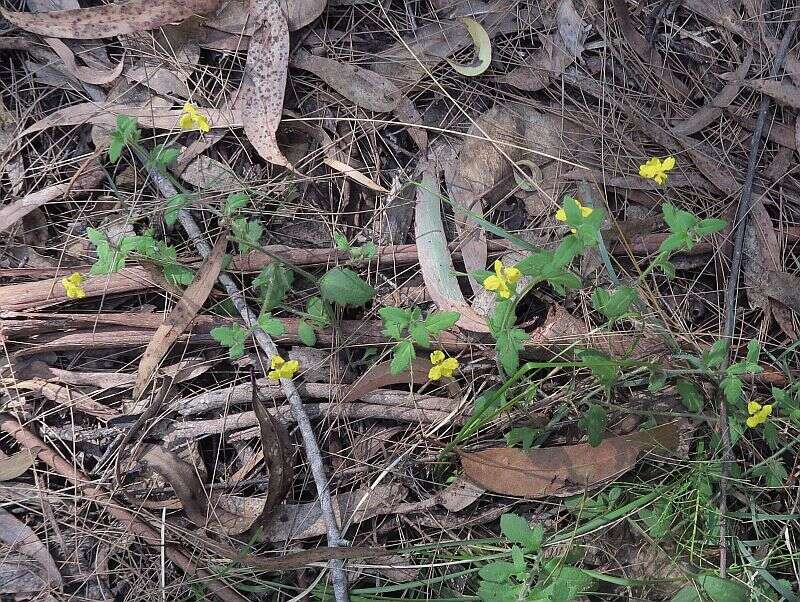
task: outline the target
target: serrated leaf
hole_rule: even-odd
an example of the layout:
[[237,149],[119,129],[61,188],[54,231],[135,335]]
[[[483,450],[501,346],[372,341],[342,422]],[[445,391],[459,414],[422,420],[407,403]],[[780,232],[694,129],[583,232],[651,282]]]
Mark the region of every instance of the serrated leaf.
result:
[[590,404],[587,410],[577,423],[587,432],[589,445],[596,448],[603,440],[603,434],[606,428],[607,418],[606,412],[603,407],[596,404]]
[[711,368],[717,368],[722,365],[727,355],[728,349],[727,341],[720,339],[713,343],[710,349],[703,354],[703,361],[706,367]]
[[531,448],[535,439],[540,430],[529,427],[513,427],[506,436],[507,445],[510,447],[520,444],[522,449],[526,450]]
[[321,296],[329,302],[356,307],[364,305],[374,297],[375,290],[370,286],[355,272],[347,268],[336,267],[330,270],[321,278],[319,284]]
[[330,324],[330,318],[327,312],[324,301],[319,296],[314,296],[307,301],[306,312],[317,327],[324,328]]
[[307,346],[312,347],[316,344],[316,334],[312,326],[303,320],[298,320],[298,335],[302,343]]
[[697,222],[697,218],[692,214],[686,211],[678,210],[672,203],[664,203],[662,207],[662,213],[665,221],[671,232],[685,235],[691,227],[695,226]]
[[676,384],[676,387],[681,399],[682,404],[691,412],[700,412],[702,409],[704,404],[704,400],[702,395],[696,386],[690,381],[683,379],[679,379]]
[[556,266],[560,268],[564,267],[570,264],[572,260],[584,250],[585,246],[579,237],[571,234],[563,239],[553,254],[552,259],[552,263]]
[[721,578],[715,575],[705,575],[697,578],[696,581],[713,602],[749,602],[750,598],[750,591],[747,587],[736,581]]
[[105,275],[117,272],[125,266],[126,255],[116,250],[111,248],[110,244],[104,233],[93,228],[87,228],[87,235],[91,243],[95,246],[97,254],[97,259],[90,269],[90,274],[95,275]]
[[741,399],[742,391],[742,383],[741,379],[734,375],[729,374],[721,381],[721,387],[724,393],[726,400],[731,404],[738,404]]
[[531,552],[535,552],[540,549],[544,534],[543,526],[537,524],[532,529],[527,520],[516,514],[512,513],[506,513],[501,516],[500,523],[501,531],[504,536],[512,542],[520,545],[526,551]]
[[262,311],[271,311],[283,302],[292,285],[294,278],[294,273],[278,263],[270,263],[262,269],[253,281],[253,284],[258,287],[261,295],[262,305]]
[[[548,251],[537,251],[522,260],[515,266],[523,275],[535,278],[541,277],[542,273],[550,266],[554,265],[554,254]],[[487,275],[492,275],[492,272],[487,272]]]
[[727,226],[727,222],[721,219],[709,218],[700,221],[695,228],[696,233],[701,236],[712,234],[723,230]]
[[244,254],[251,250],[259,247],[260,240],[263,233],[263,227],[261,223],[257,221],[244,218],[237,218],[232,221],[232,232],[237,241],[240,253]]
[[523,341],[527,339],[527,334],[520,329],[515,328],[498,333],[496,340],[496,348],[497,356],[505,372],[509,375],[514,373],[519,368],[519,351],[523,349]]
[[476,47],[476,59],[470,65],[461,65],[448,58],[447,61],[454,70],[463,75],[470,77],[479,76],[490,66],[492,54],[491,40],[488,34],[481,24],[475,20],[467,17],[459,19],[466,27]]
[[333,234],[333,240],[335,245],[339,250],[347,252],[351,250],[351,247],[346,237],[341,233],[336,230]]
[[430,348],[430,340],[428,332],[423,323],[415,322],[410,327],[409,331],[416,344],[424,348]]
[[268,313],[262,313],[257,320],[259,326],[269,335],[275,337],[281,336],[285,333],[285,329],[283,323],[280,319],[275,318]]
[[416,352],[413,343],[410,341],[401,341],[393,348],[393,356],[390,365],[390,374],[398,374],[408,369],[412,362],[416,356]]
[[231,326],[223,326],[213,328],[210,333],[212,337],[222,345],[229,349],[229,356],[232,360],[243,356],[245,351],[244,346],[250,332],[237,323]]
[[428,333],[434,336],[453,327],[460,317],[460,313],[455,311],[432,311],[426,318],[424,322],[424,326]]
[[497,583],[501,583],[505,581],[510,577],[517,572],[514,564],[506,561],[495,561],[485,565],[479,569],[478,573],[481,578],[485,580]]
[[237,213],[249,203],[249,197],[243,192],[236,192],[229,195],[226,200],[223,207],[223,214],[230,217]]
[[111,141],[109,145],[108,151],[108,155],[109,159],[112,163],[117,163],[121,155],[124,148],[125,144],[121,137],[115,133],[111,137]]
[[746,359],[748,363],[758,365],[759,358],[760,352],[760,346],[759,342],[755,339],[751,339],[747,345],[747,352]]
[[616,377],[619,363],[613,358],[595,350],[585,349],[578,352],[579,357],[584,365],[591,370],[592,374],[597,378],[600,383],[607,387],[613,383]]
[[592,301],[594,308],[608,318],[612,320],[620,317],[627,313],[631,305],[638,297],[636,290],[630,287],[621,286],[612,293],[602,289],[596,289],[593,294]]
[[176,263],[168,263],[163,266],[163,273],[166,280],[176,285],[187,286],[192,283],[194,276],[194,272],[188,268]]
[[388,337],[395,340],[399,340],[403,338],[403,332],[409,325],[411,321],[412,315],[410,310],[402,308],[389,306],[382,308],[378,311],[384,326],[383,333]]
[[179,193],[171,197],[166,201],[166,205],[164,211],[164,221],[168,226],[172,226],[177,222],[180,210],[187,206],[189,202],[189,198],[188,195],[182,194]]

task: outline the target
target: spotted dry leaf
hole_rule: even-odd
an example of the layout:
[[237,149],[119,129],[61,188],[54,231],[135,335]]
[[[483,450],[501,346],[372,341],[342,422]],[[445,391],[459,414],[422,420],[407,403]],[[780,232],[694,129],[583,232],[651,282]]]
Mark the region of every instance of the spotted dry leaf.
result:
[[44,36],[72,39],[87,39],[102,38],[154,29],[166,24],[182,20],[196,14],[203,14],[216,10],[221,0],[163,0],[159,2],[148,0],[132,0],[128,2],[111,4],[95,7],[32,13],[0,10],[6,19],[22,29]]
[[245,133],[261,157],[272,163],[291,168],[291,164],[285,157],[277,145],[276,134],[281,117],[287,75],[289,48],[289,33],[286,15],[281,0],[252,0],[250,6],[251,17],[257,24],[249,46],[245,75],[240,96],[241,110]]

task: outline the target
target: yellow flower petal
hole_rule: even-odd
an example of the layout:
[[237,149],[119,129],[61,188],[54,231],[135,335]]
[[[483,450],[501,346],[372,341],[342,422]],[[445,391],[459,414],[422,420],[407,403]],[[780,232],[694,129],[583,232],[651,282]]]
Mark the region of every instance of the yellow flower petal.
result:
[[674,156],[670,156],[665,158],[661,165],[662,171],[668,171],[674,168],[676,164],[676,160]]
[[748,412],[750,415],[754,415],[762,409],[762,407],[760,403],[754,401],[750,401],[747,406]]
[[759,417],[755,416],[750,416],[752,417],[747,418],[746,423],[749,428],[754,428],[758,426],[762,421],[757,418]]
[[440,365],[442,375],[446,377],[452,377],[455,371],[459,365],[458,359],[450,357],[443,361]]
[[583,206],[579,204],[580,208],[582,217],[587,217],[591,215],[593,211],[593,208],[587,206]]
[[428,376],[429,380],[436,381],[441,379],[442,375],[442,365],[440,364],[431,367],[429,371]]
[[773,406],[771,404],[767,404],[762,407],[761,413],[762,412],[763,413],[765,417],[771,415],[773,410]]
[[494,261],[493,267],[496,275],[502,280],[503,270],[503,265],[502,261],[498,259]]
[[196,124],[198,129],[203,133],[207,133],[210,131],[210,127],[209,122],[206,116],[202,115],[197,115],[194,120],[195,124]]
[[518,281],[521,276],[521,272],[515,267],[510,267],[505,270],[505,275],[509,283],[514,284]]
[[556,220],[563,222],[566,222],[566,213],[564,209],[562,208],[557,211],[555,215]]
[[430,354],[430,358],[431,362],[434,366],[442,363],[445,359],[445,355],[441,350],[436,350]]
[[502,286],[502,282],[501,278],[495,275],[493,275],[488,277],[484,280],[483,285],[485,289],[490,291],[494,291],[498,289]]
[[61,284],[65,289],[67,297],[73,299],[78,299],[85,298],[87,295],[85,290],[82,285],[85,281],[85,277],[81,274],[76,272],[67,277],[61,278]]

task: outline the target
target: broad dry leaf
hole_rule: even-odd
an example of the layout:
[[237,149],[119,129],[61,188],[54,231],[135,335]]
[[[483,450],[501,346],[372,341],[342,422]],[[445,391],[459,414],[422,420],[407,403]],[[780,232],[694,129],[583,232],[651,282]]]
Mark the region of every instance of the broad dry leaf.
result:
[[220,5],[220,0],[162,0],[158,2],[147,0],[130,0],[126,2],[103,5],[94,7],[34,13],[8,11],[0,9],[4,17],[18,27],[37,34],[56,38],[77,39],[104,38],[158,28],[166,24],[182,20],[196,14],[204,14],[215,10]]
[[122,72],[124,65],[124,59],[120,60],[116,67],[111,70],[99,67],[83,66],[77,64],[73,51],[62,41],[57,38],[47,38],[47,42],[50,46],[62,60],[68,72],[81,81],[98,85],[107,84],[115,80]]
[[787,306],[797,313],[800,313],[800,279],[797,275],[782,271],[770,271],[767,276],[767,283],[765,291],[769,297]]
[[354,181],[376,192],[386,193],[390,192],[386,188],[375,182],[358,170],[335,158],[327,155],[323,160],[324,163],[333,169],[352,179]]
[[794,85],[786,81],[779,81],[771,79],[755,79],[743,81],[744,85],[750,88],[761,92],[773,98],[777,103],[795,108],[800,108],[800,87]]
[[[376,364],[367,370],[346,392],[340,403],[345,403],[361,399],[368,393],[396,384],[414,384],[419,385],[429,382],[428,373],[432,365],[428,360],[421,358],[414,358],[409,369],[394,375],[390,370],[391,361]],[[454,380],[446,378],[442,380],[450,387]],[[458,391],[458,385],[450,391],[457,397]]]
[[[55,111],[27,128],[19,135],[23,136],[53,127],[75,126],[87,123],[103,126],[112,129],[116,127],[116,119],[119,114],[135,118],[142,128],[177,130],[182,110],[148,106],[141,106],[109,102],[105,103],[92,103],[88,102],[74,105]],[[202,112],[208,119],[211,128],[223,128],[242,126],[242,115],[238,110],[202,108]]]
[[34,462],[34,457],[29,450],[25,449],[10,456],[0,451],[0,481],[6,481],[16,479],[33,466]]
[[278,147],[276,133],[281,119],[288,66],[289,44],[289,33],[287,21],[280,0],[251,0],[250,13],[257,25],[250,41],[243,83],[240,92],[240,104],[245,133],[261,157],[272,163],[291,168],[290,164]]
[[202,265],[183,295],[166,318],[164,323],[159,326],[141,358],[133,393],[135,399],[139,398],[149,383],[158,366],[172,345],[193,320],[207,299],[219,275],[225,255],[228,234],[222,234],[217,240],[210,255]]
[[96,187],[104,178],[105,172],[97,163],[93,162],[67,182],[46,187],[38,191],[29,194],[24,197],[0,208],[0,232],[5,230],[33,211],[49,202],[59,200],[66,195],[81,192]]
[[457,72],[468,77],[472,77],[480,75],[487,70],[491,62],[492,54],[491,40],[488,34],[481,24],[472,18],[466,17],[459,19],[467,29],[477,50],[475,58],[470,64],[462,65],[450,59],[446,59],[449,65]]
[[402,98],[402,94],[398,88],[381,75],[361,67],[314,55],[306,51],[299,50],[293,57],[290,63],[292,67],[311,72],[322,80],[332,88],[359,107],[376,112],[390,112],[395,109]]
[[724,108],[728,107],[738,95],[741,89],[743,80],[746,76],[752,61],[753,51],[750,47],[747,54],[743,61],[732,74],[732,81],[728,84],[709,102],[687,119],[673,126],[671,132],[677,135],[687,136],[699,131],[716,120],[722,115]]
[[55,383],[51,383],[39,378],[14,382],[13,386],[19,389],[33,391],[48,400],[57,403],[66,409],[73,410],[96,417],[101,420],[106,421],[117,417],[121,414],[113,408],[105,405],[82,393],[78,390]]
[[441,197],[437,171],[431,162],[420,164],[422,180],[418,187],[415,214],[415,234],[419,257],[420,266],[425,284],[430,295],[441,311],[458,311],[461,315],[456,325],[467,330],[478,332],[489,332],[486,320],[472,309],[465,300],[454,272],[454,268],[444,231],[441,215]]
[[0,541],[17,550],[35,560],[44,568],[52,586],[60,589],[63,584],[61,575],[53,558],[45,545],[33,530],[4,509],[0,507]]
[[584,444],[530,450],[526,451],[516,448],[492,448],[470,453],[463,452],[459,454],[466,475],[486,490],[505,495],[535,498],[550,496],[565,497],[596,488],[620,476],[632,468],[643,452],[653,450],[658,454],[675,451],[680,443],[680,423],[676,421],[634,434],[605,439],[596,447]]
[[[203,26],[232,34],[237,38],[241,36],[251,36],[257,27],[255,20],[250,15],[250,0],[231,0],[224,3],[223,7],[213,16],[204,22]],[[319,16],[327,5],[327,0],[287,0],[287,18],[289,31],[294,31],[306,26]],[[240,41],[234,48],[242,45]]]

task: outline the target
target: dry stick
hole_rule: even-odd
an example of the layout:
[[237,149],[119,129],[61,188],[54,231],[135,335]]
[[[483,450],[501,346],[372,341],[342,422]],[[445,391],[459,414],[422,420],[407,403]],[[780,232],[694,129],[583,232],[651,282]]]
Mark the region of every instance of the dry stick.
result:
[[[340,547],[343,543],[333,508],[326,472],[319,447],[303,402],[293,382],[289,379],[281,379],[280,382],[300,431],[319,498],[321,511],[327,530],[328,547]],[[226,272],[221,272],[218,279],[226,291],[247,327],[252,329],[256,341],[268,358],[279,355],[278,349],[270,336],[258,326],[257,317],[247,304],[235,281]],[[205,258],[210,255],[211,249],[191,214],[185,210],[180,210],[178,217],[179,221],[200,255]],[[341,560],[330,560],[330,570],[336,602],[347,602],[349,599],[347,578]],[[175,187],[164,175],[153,169],[148,169],[149,174],[163,196],[168,199],[177,194]]]
[[[735,327],[735,316],[740,276],[743,258],[743,245],[750,212],[754,180],[766,117],[770,102],[770,97],[764,94],[760,103],[758,116],[751,141],[746,175],[735,219],[735,242],[733,251],[731,268],[725,294],[725,319],[723,340],[732,341]],[[723,459],[721,469],[720,496],[720,558],[719,562],[720,576],[725,579],[727,573],[728,551],[726,527],[727,501],[727,481],[729,466],[732,456],[732,449],[728,419],[727,406],[724,395],[720,395],[720,424],[723,449]],[[800,17],[800,6],[793,14],[782,39],[771,70],[771,77],[776,78],[782,69],[790,43],[797,28]],[[733,346],[729,344],[729,351],[721,370],[725,370],[730,363]]]
[[[91,484],[90,479],[57,454],[43,441],[20,424],[18,420],[8,414],[0,414],[0,430],[5,431],[24,447],[34,452],[39,459],[76,486],[84,496],[104,507],[110,515],[124,525],[135,535],[155,546],[162,546],[162,540],[158,531],[146,522],[117,505],[109,492],[100,487]],[[170,544],[166,546],[166,556],[186,573],[198,579],[215,595],[225,602],[246,602],[245,598],[220,581],[211,573],[197,566],[180,550]]]

